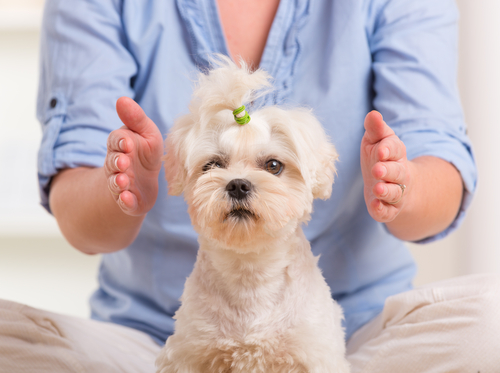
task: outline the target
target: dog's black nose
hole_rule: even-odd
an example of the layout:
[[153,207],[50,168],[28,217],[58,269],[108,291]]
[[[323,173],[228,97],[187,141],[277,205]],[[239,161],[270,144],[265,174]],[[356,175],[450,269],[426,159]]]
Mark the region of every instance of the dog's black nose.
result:
[[228,183],[226,187],[226,190],[230,196],[236,199],[241,200],[246,198],[250,191],[252,187],[252,185],[248,180],[242,179],[234,179]]

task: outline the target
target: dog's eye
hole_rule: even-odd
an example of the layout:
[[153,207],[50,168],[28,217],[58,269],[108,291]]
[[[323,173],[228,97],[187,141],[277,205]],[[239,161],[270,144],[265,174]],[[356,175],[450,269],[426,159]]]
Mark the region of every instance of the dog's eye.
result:
[[276,160],[273,159],[266,162],[265,166],[265,170],[272,174],[277,176],[278,175],[281,173],[284,167],[282,163]]
[[222,164],[216,161],[211,161],[204,165],[203,170],[203,172],[206,172],[213,168],[218,167],[216,168],[221,168],[223,167]]

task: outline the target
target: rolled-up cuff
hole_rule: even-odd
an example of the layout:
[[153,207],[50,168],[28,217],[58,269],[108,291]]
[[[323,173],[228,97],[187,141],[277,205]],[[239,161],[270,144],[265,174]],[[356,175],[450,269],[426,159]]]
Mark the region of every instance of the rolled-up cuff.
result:
[[41,205],[50,213],[49,198],[50,189],[52,178],[61,170],[69,168],[84,167],[99,167],[103,166],[107,151],[106,146],[107,138],[110,133],[106,130],[97,128],[90,126],[83,126],[74,127],[69,131],[62,131],[65,115],[56,115],[48,120],[43,126],[44,133],[41,146],[39,150],[38,165],[38,171],[39,189],[41,201]]

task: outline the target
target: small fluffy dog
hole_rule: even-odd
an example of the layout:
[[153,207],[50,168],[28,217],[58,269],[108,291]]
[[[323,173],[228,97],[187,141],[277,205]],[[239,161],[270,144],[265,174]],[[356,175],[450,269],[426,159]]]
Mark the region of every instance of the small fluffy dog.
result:
[[[200,248],[194,270],[187,280],[181,300],[182,304],[176,314],[175,333],[167,341],[157,360],[158,373],[342,373],[350,371],[345,356],[344,333],[341,326],[342,310],[334,301],[300,226],[311,218],[313,198],[330,198],[337,155],[320,124],[308,109],[283,110],[277,107],[268,107],[251,113],[251,122],[241,125],[234,121],[249,114],[240,106],[255,99],[263,88],[269,87],[269,76],[263,71],[250,72],[245,66],[239,68],[227,58],[220,57],[215,68],[206,75],[201,74],[190,107],[190,112],[176,122],[166,140],[165,170],[171,196],[183,193],[193,225],[199,235]],[[241,114],[231,113],[240,107]]]

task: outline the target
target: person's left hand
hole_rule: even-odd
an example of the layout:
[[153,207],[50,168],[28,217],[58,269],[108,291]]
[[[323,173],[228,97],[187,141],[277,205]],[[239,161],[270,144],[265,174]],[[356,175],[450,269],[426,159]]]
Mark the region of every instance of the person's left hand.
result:
[[[388,223],[394,220],[404,208],[411,190],[410,163],[407,159],[405,146],[390,127],[385,123],[380,112],[372,111],[366,117],[364,122],[365,132],[361,144],[361,166],[364,183],[364,195],[369,214],[378,222]],[[398,184],[406,185],[402,199],[402,189]]]

